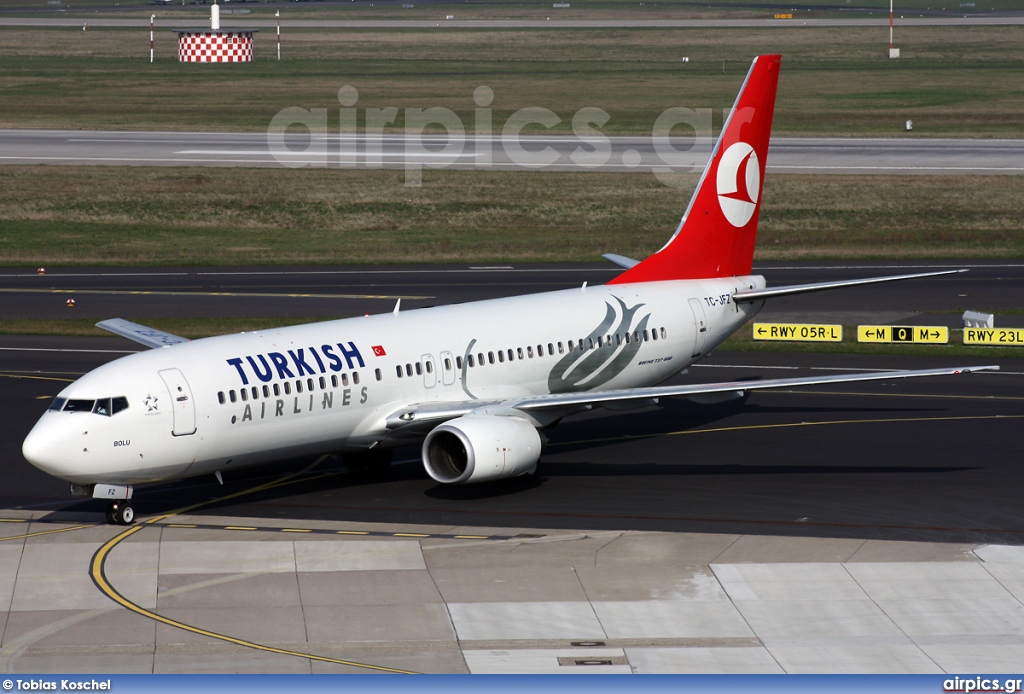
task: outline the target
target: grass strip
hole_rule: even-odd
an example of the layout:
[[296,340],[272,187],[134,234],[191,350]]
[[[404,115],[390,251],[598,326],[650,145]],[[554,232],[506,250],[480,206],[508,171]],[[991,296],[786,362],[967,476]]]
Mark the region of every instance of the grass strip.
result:
[[913,136],[1024,136],[1024,84],[1019,75],[1024,53],[1024,27],[900,27],[900,60],[887,59],[887,34],[876,27],[794,27],[762,29],[406,29],[284,30],[281,62],[275,59],[276,44],[271,30],[257,35],[252,64],[178,64],[176,36],[168,30],[180,16],[158,19],[155,63],[149,64],[147,29],[0,27],[0,94],[0,128],[266,130],[275,114],[288,107],[327,109],[328,131],[340,128],[338,89],[350,85],[357,89],[360,126],[368,108],[398,108],[389,130],[404,130],[406,109],[450,108],[469,133],[476,127],[476,87],[489,86],[495,95],[489,106],[494,130],[499,133],[511,114],[524,107],[550,108],[561,120],[549,132],[571,133],[573,115],[585,106],[603,109],[611,117],[600,129],[607,134],[650,134],[658,116],[668,108],[713,109],[718,128],[756,54],[779,51],[784,57],[774,123],[774,135],[904,136],[905,120],[914,120]]
[[[678,187],[668,187],[646,173],[425,171],[422,188],[404,188],[402,172],[329,169],[184,169],[99,167],[0,166],[0,266],[104,265],[337,264],[504,262],[590,262],[609,252],[643,258],[661,247],[678,223],[698,176],[681,175]],[[1009,176],[833,176],[769,175],[765,188],[757,255],[758,260],[866,258],[1003,258],[1024,256],[1024,218],[1019,213],[1020,178]]]

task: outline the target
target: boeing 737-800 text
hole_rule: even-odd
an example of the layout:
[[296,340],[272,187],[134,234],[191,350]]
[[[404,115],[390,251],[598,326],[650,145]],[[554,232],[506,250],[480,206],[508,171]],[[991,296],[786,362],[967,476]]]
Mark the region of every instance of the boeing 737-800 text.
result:
[[191,341],[116,318],[98,325],[153,348],[100,366],[64,389],[25,439],[22,453],[34,466],[72,483],[72,492],[110,500],[108,520],[124,524],[133,522],[132,491],[138,485],[227,471],[272,460],[335,451],[358,461],[387,464],[393,447],[422,442],[422,461],[430,477],[442,484],[480,482],[533,473],[542,452],[538,430],[576,412],[598,406],[644,405],[663,397],[690,397],[700,401],[725,400],[755,389],[960,373],[972,368],[890,372],[693,385],[656,386],[710,352],[757,313],[767,298],[844,286],[942,274],[928,273],[771,288],[751,271],[780,62],[778,55],[756,57],[680,224],[666,246],[641,262],[609,255],[627,270],[605,285],[486,301],[340,320]]

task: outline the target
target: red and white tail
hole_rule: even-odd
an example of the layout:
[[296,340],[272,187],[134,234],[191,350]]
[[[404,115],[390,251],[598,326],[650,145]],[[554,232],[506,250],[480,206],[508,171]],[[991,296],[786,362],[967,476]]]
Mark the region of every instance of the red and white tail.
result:
[[674,235],[662,249],[612,280],[610,284],[667,280],[712,278],[751,274],[756,234],[781,59],[780,55],[763,55],[755,58],[687,209]]

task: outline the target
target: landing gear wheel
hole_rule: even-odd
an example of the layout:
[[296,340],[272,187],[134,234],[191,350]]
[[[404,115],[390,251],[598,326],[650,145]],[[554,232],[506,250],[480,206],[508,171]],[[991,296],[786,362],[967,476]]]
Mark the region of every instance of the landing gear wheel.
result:
[[131,525],[134,521],[135,517],[134,510],[130,502],[126,500],[118,500],[111,503],[106,514],[108,523],[119,525]]

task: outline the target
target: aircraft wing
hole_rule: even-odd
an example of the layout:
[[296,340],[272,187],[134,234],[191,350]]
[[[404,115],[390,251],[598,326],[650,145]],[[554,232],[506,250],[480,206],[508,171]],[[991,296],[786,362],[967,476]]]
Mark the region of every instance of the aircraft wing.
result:
[[118,318],[98,322],[96,326],[115,334],[124,337],[151,348],[158,348],[191,341],[189,339],[125,320]]
[[976,371],[991,371],[1000,370],[997,365],[934,369],[889,371],[748,381],[738,381],[701,384],[662,386],[576,393],[562,393],[533,396],[502,401],[464,401],[448,403],[425,403],[400,409],[387,418],[388,429],[395,429],[414,424],[430,423],[435,424],[490,407],[527,411],[586,406],[598,406],[610,403],[643,400],[654,400],[664,397],[680,397],[721,393],[818,385],[972,373]]

